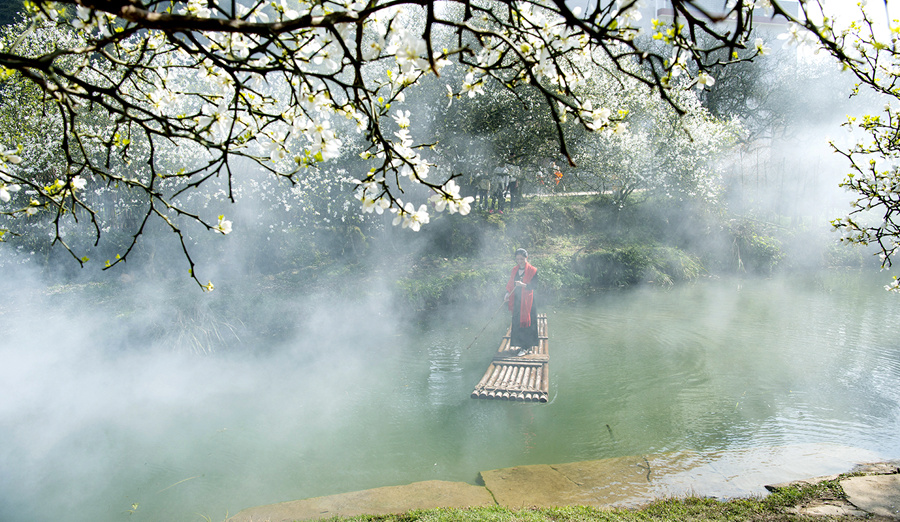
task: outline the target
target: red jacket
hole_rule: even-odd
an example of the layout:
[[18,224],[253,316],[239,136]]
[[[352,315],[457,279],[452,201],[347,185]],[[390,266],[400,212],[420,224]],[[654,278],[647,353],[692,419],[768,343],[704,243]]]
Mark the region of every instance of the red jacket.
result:
[[[520,319],[520,326],[527,327],[531,325],[531,310],[533,303],[533,290],[524,288],[521,292]],[[511,312],[514,308],[514,303],[515,277],[519,268],[516,264],[512,270],[506,289],[510,295],[509,306]],[[526,264],[522,280],[527,286],[537,272],[536,268],[526,261]]]

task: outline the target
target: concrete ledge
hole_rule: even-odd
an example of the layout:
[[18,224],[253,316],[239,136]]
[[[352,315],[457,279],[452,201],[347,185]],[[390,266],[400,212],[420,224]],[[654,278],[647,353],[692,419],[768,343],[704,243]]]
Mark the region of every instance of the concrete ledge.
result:
[[[581,505],[599,508],[636,507],[661,498],[692,496],[727,498],[762,496],[767,493],[765,485],[811,477],[821,477],[802,481],[811,483],[829,478],[822,475],[850,469],[857,463],[874,460],[868,451],[828,444],[812,444],[737,450],[711,453],[679,452],[664,454],[615,458],[553,465],[529,465],[480,472],[484,487],[459,482],[427,481],[249,508],[230,518],[228,522],[285,522],[367,514],[384,515],[422,509],[471,507],[500,505],[512,509]],[[889,463],[853,470],[871,476],[842,479],[849,502],[828,502],[797,507],[797,514],[824,515],[836,513],[859,516],[866,513],[897,520],[900,503],[900,476],[896,467]]]
[[230,522],[291,522],[297,520],[328,518],[335,516],[353,516],[365,514],[384,515],[419,509],[429,509],[441,507],[460,508],[475,506],[491,506],[496,505],[488,490],[484,488],[460,482],[436,481],[416,482],[408,485],[384,487],[367,490],[286,502],[250,508],[242,511],[227,520]]

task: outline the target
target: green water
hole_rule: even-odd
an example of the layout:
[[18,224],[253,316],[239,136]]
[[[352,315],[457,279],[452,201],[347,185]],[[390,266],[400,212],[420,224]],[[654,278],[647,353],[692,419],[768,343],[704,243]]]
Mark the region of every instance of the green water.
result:
[[[469,395],[487,366],[509,319],[501,312],[467,350],[495,307],[437,314],[428,323],[397,330],[385,315],[366,307],[335,316],[324,303],[322,316],[307,322],[295,341],[266,350],[264,355],[219,353],[202,357],[169,352],[96,352],[97,332],[59,334],[30,330],[29,337],[40,351],[0,344],[0,356],[13,363],[0,370],[0,464],[0,503],[13,520],[216,520],[255,505],[431,479],[476,482],[478,471],[526,464],[555,463],[682,451],[714,452],[759,450],[784,445],[841,444],[883,458],[900,457],[900,297],[883,291],[886,275],[832,274],[774,280],[714,279],[667,289],[652,288],[610,292],[588,300],[541,307],[550,319],[550,403],[538,404],[471,399]],[[743,461],[748,473],[755,471],[752,459]]]

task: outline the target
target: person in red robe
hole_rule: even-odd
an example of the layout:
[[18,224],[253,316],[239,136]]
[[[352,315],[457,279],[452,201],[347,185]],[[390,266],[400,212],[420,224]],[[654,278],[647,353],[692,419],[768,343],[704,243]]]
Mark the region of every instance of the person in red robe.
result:
[[510,343],[510,349],[517,350],[517,356],[525,355],[538,345],[537,318],[537,311],[534,299],[534,290],[537,284],[537,269],[527,261],[528,254],[525,249],[520,248],[515,253],[516,264],[512,270],[506,288],[506,295],[503,301],[507,302],[512,315]]

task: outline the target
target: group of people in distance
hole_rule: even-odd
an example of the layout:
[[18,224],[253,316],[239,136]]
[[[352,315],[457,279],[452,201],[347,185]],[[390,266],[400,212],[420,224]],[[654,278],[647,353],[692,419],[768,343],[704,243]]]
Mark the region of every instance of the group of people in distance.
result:
[[519,205],[521,196],[521,181],[501,169],[492,174],[483,174],[478,176],[472,181],[473,195],[476,199],[474,207],[486,210],[506,211],[507,196],[510,210]]

